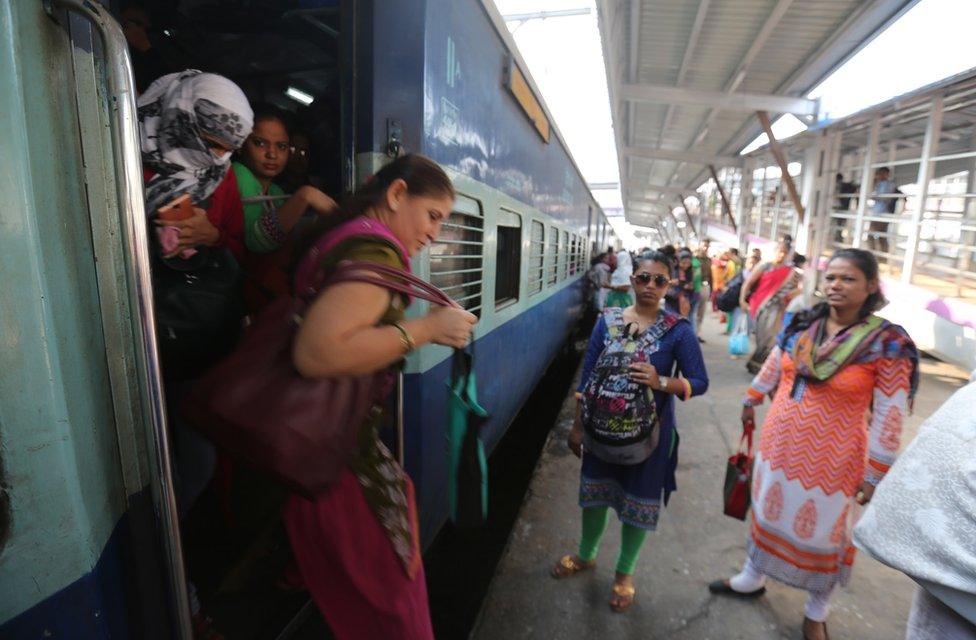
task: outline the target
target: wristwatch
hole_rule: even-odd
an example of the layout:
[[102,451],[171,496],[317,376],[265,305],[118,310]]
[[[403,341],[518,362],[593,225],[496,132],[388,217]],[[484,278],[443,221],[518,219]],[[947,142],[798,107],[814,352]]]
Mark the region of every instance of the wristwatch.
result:
[[659,383],[658,390],[665,391],[671,379],[666,376],[659,376]]

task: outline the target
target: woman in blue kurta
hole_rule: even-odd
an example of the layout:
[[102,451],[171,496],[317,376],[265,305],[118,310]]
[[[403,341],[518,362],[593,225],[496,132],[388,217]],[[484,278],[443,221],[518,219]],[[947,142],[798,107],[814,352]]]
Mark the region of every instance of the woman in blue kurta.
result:
[[[652,388],[658,424],[658,443],[650,456],[640,463],[628,465],[610,463],[582,448],[584,434],[579,407],[567,444],[582,461],[579,504],[582,508],[582,534],[578,554],[562,557],[551,572],[555,578],[564,578],[594,567],[600,539],[608,524],[609,508],[613,508],[622,523],[622,543],[610,605],[614,611],[624,612],[632,603],[636,594],[632,577],[639,552],[647,532],[655,529],[660,511],[675,488],[678,442],[674,413],[674,395],[686,400],[707,390],[708,378],[699,344],[691,325],[687,320],[662,308],[661,302],[670,283],[670,263],[665,255],[655,252],[640,260],[631,278],[636,298],[635,304],[624,309],[608,308],[593,329],[584,363],[578,398],[586,387],[602,352],[625,332],[640,350],[633,354],[630,377],[631,382]],[[670,377],[675,370],[682,377]]]

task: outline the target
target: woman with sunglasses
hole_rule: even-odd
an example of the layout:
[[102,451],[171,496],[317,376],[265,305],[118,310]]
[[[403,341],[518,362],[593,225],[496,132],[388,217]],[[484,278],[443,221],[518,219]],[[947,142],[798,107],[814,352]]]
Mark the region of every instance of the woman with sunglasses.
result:
[[[661,302],[670,284],[670,259],[660,252],[652,252],[639,259],[631,280],[637,301],[626,308],[608,308],[597,322],[590,339],[579,388],[576,418],[567,440],[568,446],[582,461],[579,504],[582,508],[582,534],[577,554],[564,556],[552,569],[553,578],[565,578],[594,568],[599,542],[608,524],[609,508],[613,508],[622,523],[621,546],[610,604],[614,612],[624,612],[632,605],[636,594],[633,576],[640,549],[648,531],[655,530],[660,512],[674,489],[678,439],[675,428],[674,395],[685,400],[708,390],[708,378],[699,344],[689,321],[662,307]],[[603,385],[604,399],[607,386],[621,392],[609,400],[632,402],[653,416],[653,426],[645,442],[635,443],[645,447],[644,460],[631,464],[607,461],[613,457],[590,438],[591,424],[583,422],[583,404],[599,393],[590,382],[608,380],[595,371],[606,354],[621,354],[629,372],[611,384]],[[671,377],[675,366],[682,377]],[[631,412],[624,411],[628,417],[640,419]],[[648,393],[654,402],[646,403]]]

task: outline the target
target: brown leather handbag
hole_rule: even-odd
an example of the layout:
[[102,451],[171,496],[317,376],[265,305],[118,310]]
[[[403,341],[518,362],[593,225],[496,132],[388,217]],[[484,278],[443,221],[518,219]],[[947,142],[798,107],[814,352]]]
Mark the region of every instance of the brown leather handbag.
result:
[[375,373],[315,379],[301,376],[292,362],[292,344],[307,304],[319,290],[341,282],[366,282],[443,306],[457,306],[445,293],[404,270],[370,262],[344,262],[308,296],[278,298],[263,310],[234,351],[205,375],[194,388],[183,406],[185,416],[202,434],[235,459],[274,476],[298,492],[310,497],[328,487],[357,452],[357,431],[380,400],[391,390],[393,376],[386,370]]

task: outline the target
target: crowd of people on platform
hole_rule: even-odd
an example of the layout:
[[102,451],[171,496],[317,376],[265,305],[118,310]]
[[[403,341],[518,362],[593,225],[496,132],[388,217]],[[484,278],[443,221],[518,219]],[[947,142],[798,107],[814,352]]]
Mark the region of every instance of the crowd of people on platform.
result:
[[[746,368],[756,376],[744,393],[741,420],[745,431],[755,423],[755,407],[771,397],[751,471],[751,517],[746,556],[741,573],[709,584],[711,593],[749,598],[762,596],[768,578],[808,592],[802,627],[803,638],[827,639],[827,619],[833,594],[850,580],[856,544],[919,581],[906,638],[976,638],[976,548],[958,538],[976,519],[976,491],[962,488],[965,444],[974,442],[976,422],[960,410],[962,399],[976,393],[976,381],[956,394],[907,451],[912,456],[947,455],[940,465],[951,471],[938,479],[912,480],[910,470],[899,473],[899,480],[882,483],[901,449],[904,418],[911,412],[919,381],[919,353],[905,330],[875,314],[885,304],[876,257],[866,250],[844,249],[833,253],[822,274],[822,300],[807,300],[802,291],[805,257],[795,252],[789,235],[775,245],[771,261],[763,262],[760,250],[754,248],[743,265],[735,247],[712,256],[707,239],[696,251],[668,246],[656,251],[603,253],[590,271],[594,307],[600,310],[583,366],[576,419],[568,437],[568,447],[582,459],[579,495],[583,526],[577,553],[561,557],[550,572],[560,580],[593,568],[611,507],[623,525],[610,607],[625,612],[637,597],[633,576],[640,548],[675,488],[678,445],[673,396],[685,400],[708,391],[708,377],[699,345],[700,313],[725,295],[725,333],[731,333],[743,319],[756,344]],[[653,445],[642,450],[637,412],[649,387],[658,430],[644,438]],[[912,543],[879,528],[878,522],[899,522],[924,549],[922,562],[912,556]],[[926,489],[959,490],[958,499],[942,499],[939,513],[926,512]],[[869,507],[878,486],[886,500],[875,509]],[[630,285],[613,278],[623,263]],[[958,431],[959,439],[936,433],[942,426]],[[865,522],[855,528],[864,505],[869,505]],[[624,445],[638,457],[619,457]],[[931,514],[937,533],[922,523]],[[629,354],[622,374],[620,354]],[[900,499],[910,499],[906,516]]]
[[[757,248],[743,259],[736,247],[714,253],[707,239],[697,247],[607,251],[596,257],[587,276],[597,317],[584,360],[577,416],[567,444],[582,459],[579,498],[583,528],[577,553],[561,557],[551,574],[563,579],[592,568],[613,508],[623,525],[610,606],[622,613],[637,597],[633,576],[641,547],[674,490],[679,446],[674,397],[684,401],[707,392],[709,380],[702,352],[701,324],[723,296],[732,300],[720,317],[727,334],[748,329],[756,347],[746,366],[756,376],[743,396],[742,424],[754,422],[756,405],[773,398],[759,441],[752,478],[753,515],[742,572],[709,585],[712,592],[752,598],[763,593],[767,577],[808,592],[803,637],[825,638],[830,599],[850,578],[854,557],[855,513],[875,495],[885,498],[863,526],[863,545],[881,556],[888,541],[876,529],[887,521],[912,531],[914,545],[899,539],[891,563],[921,581],[908,636],[915,639],[976,637],[971,610],[960,612],[976,591],[976,554],[972,546],[976,501],[972,486],[959,483],[972,459],[958,453],[975,439],[971,414],[972,383],[939,412],[905,456],[933,457],[947,470],[925,484],[941,494],[942,504],[929,506],[910,470],[883,484],[900,450],[902,424],[918,388],[918,353],[907,332],[874,314],[884,304],[875,256],[857,249],[838,251],[826,265],[821,303],[802,295],[804,259],[784,236],[766,263]],[[180,404],[206,369],[233,349],[246,317],[255,318],[274,297],[296,294],[296,264],[327,270],[344,261],[366,261],[409,273],[410,257],[435,240],[454,203],[454,185],[437,163],[413,154],[391,161],[342,205],[318,188],[309,168],[310,143],[288,114],[270,105],[251,104],[238,86],[220,75],[189,70],[165,75],[139,89],[138,114],[164,380],[174,449],[179,513],[184,517],[218,469],[219,451],[181,418]],[[433,638],[410,479],[378,437],[379,420],[374,413],[356,429],[357,455],[330,489],[311,497],[282,489],[274,506],[284,523],[293,559],[279,579],[285,588],[307,588],[338,638]],[[435,307],[425,316],[404,318],[410,298],[369,282],[349,281],[326,287],[311,299],[294,341],[294,369],[311,378],[393,371],[410,350],[429,344],[464,347],[477,319],[458,307]],[[932,529],[904,522],[906,503],[917,513],[937,507],[955,546],[946,551]],[[222,637],[204,613],[191,584],[190,595],[196,638],[218,640]],[[186,273],[205,285],[208,305],[187,304]],[[327,252],[316,252],[323,238],[344,238]],[[131,14],[127,29],[138,32],[139,14]]]

